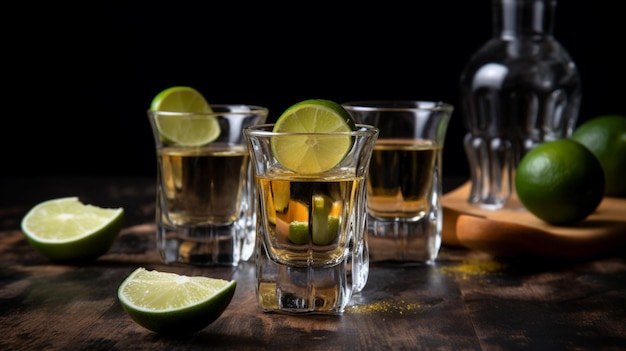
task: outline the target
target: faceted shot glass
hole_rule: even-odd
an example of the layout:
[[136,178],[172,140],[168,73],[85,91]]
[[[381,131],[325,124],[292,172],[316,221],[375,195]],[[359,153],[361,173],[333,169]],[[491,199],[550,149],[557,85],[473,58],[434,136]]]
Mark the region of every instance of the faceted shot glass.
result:
[[[256,294],[259,307],[266,312],[282,312],[290,314],[341,314],[355,293],[360,292],[365,286],[369,273],[369,261],[366,237],[366,187],[365,182],[371,155],[378,132],[374,126],[358,125],[356,132],[302,133],[272,132],[273,125],[247,127],[244,132],[248,141],[253,165],[259,202],[255,261],[256,267]],[[284,168],[278,160],[272,141],[306,137],[310,143],[332,142],[332,138],[350,138],[350,147],[342,161],[331,169],[315,173],[303,174]]]
[[368,240],[371,262],[387,261],[410,262],[432,264],[437,257],[442,243],[442,153],[447,127],[453,111],[453,105],[440,102],[416,101],[355,101],[342,104],[356,122],[376,126],[380,132],[373,152],[367,182]]
[[[203,266],[236,266],[241,261],[247,261],[253,256],[256,231],[256,196],[250,164],[250,157],[242,131],[249,126],[264,123],[268,114],[268,109],[260,106],[242,105],[211,105],[212,113],[195,113],[147,111],[156,144],[157,167],[156,225],[157,229],[157,247],[163,261],[168,264],[175,262]],[[220,133],[209,138],[210,142],[199,145],[189,145],[173,141],[161,131],[165,128],[183,133],[204,133],[202,121],[220,128],[207,128],[206,133]]]

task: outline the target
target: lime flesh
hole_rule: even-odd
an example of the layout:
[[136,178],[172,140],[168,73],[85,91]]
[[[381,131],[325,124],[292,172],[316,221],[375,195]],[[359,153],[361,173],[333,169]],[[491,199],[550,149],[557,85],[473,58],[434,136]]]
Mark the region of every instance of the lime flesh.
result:
[[150,109],[154,111],[181,112],[212,112],[210,106],[201,93],[192,87],[182,86],[175,86],[166,89],[158,93],[154,98],[151,103]]
[[353,144],[352,137],[346,134],[331,134],[335,133],[346,133],[356,130],[356,124],[342,106],[332,101],[320,99],[308,99],[295,104],[288,108],[276,121],[273,132],[295,133],[294,134],[277,136],[272,139],[272,150],[279,163],[289,170],[301,174],[311,174],[320,173],[333,168],[343,160]]
[[236,281],[199,276],[188,276],[154,270],[150,270],[140,267],[131,273],[120,285],[118,289],[118,298],[123,308],[135,322],[147,329],[157,333],[177,335],[194,333],[206,327],[218,318],[225,310],[232,300],[236,287]]
[[123,208],[107,209],[81,203],[77,197],[67,197],[45,201],[33,207],[24,217],[21,224],[22,230],[30,244],[43,255],[54,261],[79,261],[92,260],[102,255],[112,246],[124,224],[124,212]]
[[216,140],[220,134],[220,127],[217,118],[210,114],[213,112],[210,106],[201,93],[193,88],[184,86],[174,86],[166,89],[157,94],[153,100],[150,108],[154,116],[157,127],[163,141],[168,144],[175,144],[183,146],[199,146],[207,144]]

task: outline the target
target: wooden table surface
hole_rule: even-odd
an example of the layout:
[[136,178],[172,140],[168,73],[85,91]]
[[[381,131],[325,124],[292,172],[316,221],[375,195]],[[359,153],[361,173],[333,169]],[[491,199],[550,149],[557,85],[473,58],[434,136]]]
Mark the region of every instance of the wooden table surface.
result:
[[[272,350],[277,349],[356,350],[617,350],[626,348],[626,255],[620,253],[579,261],[549,261],[530,258],[506,261],[493,258],[484,253],[443,246],[439,259],[433,266],[390,264],[372,264],[370,277],[364,291],[353,298],[352,305],[341,316],[294,316],[263,313],[258,309],[254,295],[254,264],[245,262],[236,268],[226,267],[209,268],[174,265],[168,266],[161,263],[156,250],[154,227],[154,180],[143,178],[5,178],[0,181],[0,350],[180,350],[203,349]],[[118,286],[126,276],[139,266],[190,275],[202,275],[237,280],[238,286],[231,304],[218,320],[193,336],[184,338],[167,338],[151,332],[134,323],[122,309],[116,295]],[[78,196],[83,202],[104,207],[125,207],[126,226],[108,253],[92,263],[78,266],[52,264],[29,246],[20,230],[20,220],[30,208],[41,201],[64,196]]]

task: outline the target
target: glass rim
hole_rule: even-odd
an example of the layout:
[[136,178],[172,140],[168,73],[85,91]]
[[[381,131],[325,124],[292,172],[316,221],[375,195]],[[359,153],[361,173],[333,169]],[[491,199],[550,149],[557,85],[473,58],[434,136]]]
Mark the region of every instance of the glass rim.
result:
[[443,111],[453,113],[454,107],[452,104],[441,101],[411,100],[358,100],[356,101],[349,101],[341,103],[341,106],[348,110],[359,111],[418,111],[422,110],[437,111]]
[[[147,112],[150,115],[177,116],[217,116],[226,114],[233,115],[238,115],[236,114],[244,115],[263,114],[268,115],[270,110],[266,107],[258,105],[238,104],[211,104],[210,107],[214,110],[211,112],[191,112],[169,111],[163,111],[148,109]],[[222,111],[215,111],[215,109],[225,109]]]
[[252,125],[243,129],[244,134],[256,136],[291,136],[295,135],[302,136],[340,136],[344,135],[349,136],[371,136],[379,133],[379,129],[373,125],[365,124],[356,124],[356,130],[345,132],[274,132],[272,131],[276,123],[266,123],[264,124]]

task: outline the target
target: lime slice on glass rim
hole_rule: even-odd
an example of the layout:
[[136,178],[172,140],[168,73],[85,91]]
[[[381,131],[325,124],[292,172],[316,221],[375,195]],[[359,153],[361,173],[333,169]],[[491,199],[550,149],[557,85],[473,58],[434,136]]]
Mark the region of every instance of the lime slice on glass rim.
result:
[[21,228],[25,236],[33,248],[51,260],[60,262],[73,261],[80,262],[93,260],[107,252],[118,236],[124,224],[124,208],[107,209],[81,203],[77,197],[65,197],[42,202],[33,207],[22,219]]
[[213,278],[202,276],[189,276],[147,269],[140,267],[131,273],[120,285],[118,289],[118,298],[123,308],[135,322],[147,329],[162,334],[180,335],[194,333],[204,328],[220,317],[230,303],[236,289],[236,281]]
[[339,104],[329,100],[319,99],[309,99],[297,103],[289,107],[277,120],[272,132],[298,133],[302,135],[288,135],[272,138],[271,144],[274,155],[280,164],[290,170],[300,174],[311,174],[320,173],[331,169],[341,162],[349,151],[353,143],[352,137],[347,134],[323,134],[327,133],[347,133],[356,130],[356,124],[347,111]]
[[209,104],[205,99],[202,94],[192,87],[182,86],[175,86],[166,89],[157,94],[151,103],[150,110],[154,112],[159,112],[154,114],[155,121],[161,137],[164,142],[171,144],[177,144],[183,146],[200,146],[214,141],[220,136],[220,127],[217,118],[208,114],[213,112]]

